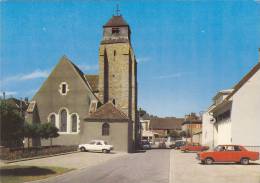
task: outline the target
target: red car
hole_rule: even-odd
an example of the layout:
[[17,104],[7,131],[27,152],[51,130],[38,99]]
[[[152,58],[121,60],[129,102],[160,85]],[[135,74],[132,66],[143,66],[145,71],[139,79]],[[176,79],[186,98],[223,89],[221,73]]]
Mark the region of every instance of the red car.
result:
[[183,146],[179,149],[182,149],[180,150],[184,152],[193,151],[204,151],[209,149],[209,147],[207,146],[202,146],[198,143],[189,143],[191,144],[186,144],[188,145]]
[[259,160],[259,152],[257,152],[249,151],[242,146],[238,145],[219,145],[213,150],[215,151],[201,152],[197,153],[197,159],[201,161],[201,163],[206,164],[211,164],[214,162],[239,162],[244,165],[245,165],[249,164],[249,160],[254,161]]

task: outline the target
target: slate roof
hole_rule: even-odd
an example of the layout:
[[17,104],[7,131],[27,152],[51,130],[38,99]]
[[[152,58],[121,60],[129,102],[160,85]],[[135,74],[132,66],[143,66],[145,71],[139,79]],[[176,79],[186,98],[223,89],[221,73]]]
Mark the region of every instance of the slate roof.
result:
[[84,75],[86,79],[89,83],[93,92],[98,92],[98,90],[99,76],[97,75],[88,75],[86,74]]
[[[93,84],[94,89],[96,89],[96,87],[94,87],[94,85],[92,81],[89,82],[87,79],[87,78],[83,72],[71,61],[65,56],[63,56],[62,59],[63,60],[68,62],[73,66],[75,70],[79,75],[87,86],[88,87],[89,87],[91,91],[92,91],[94,96],[98,99],[94,94],[95,91],[93,90],[92,86]],[[92,82],[92,85],[91,84]]]
[[248,80],[259,70],[260,70],[260,62],[258,62],[243,78],[233,87],[233,91],[229,94],[225,100],[227,100],[233,96]]
[[168,118],[155,118],[151,119],[150,124],[150,129],[155,130],[181,130],[181,126],[184,120],[185,119],[181,118],[170,117]]
[[85,117],[85,121],[98,121],[103,120],[120,121],[129,121],[129,119],[125,113],[124,113],[120,110],[115,107],[115,105],[110,102],[108,102],[97,109],[94,113],[90,114],[90,116],[86,118]]
[[233,91],[222,101],[223,102],[219,104],[210,110],[212,112],[214,112],[218,110],[224,106],[231,103],[232,101],[233,100],[229,100],[238,90],[239,92],[239,89],[253,76],[254,76],[255,73],[260,70],[260,62],[258,62],[242,79],[233,87]]
[[[22,105],[22,111],[26,111],[27,107],[28,107],[28,103],[25,102],[25,101],[14,98],[7,98],[9,99],[5,99],[5,103],[18,110],[20,110],[20,105]],[[2,100],[1,98],[1,102],[4,102],[3,98]]]
[[114,16],[102,27],[116,27],[129,26],[128,24],[121,15],[119,16]]

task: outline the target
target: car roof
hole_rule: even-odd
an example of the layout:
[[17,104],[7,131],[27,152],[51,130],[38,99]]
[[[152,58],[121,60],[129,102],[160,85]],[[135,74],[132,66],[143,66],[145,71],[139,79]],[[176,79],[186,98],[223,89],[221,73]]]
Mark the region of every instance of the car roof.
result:
[[223,144],[221,144],[217,146],[240,146],[242,145],[231,144],[227,145]]
[[90,141],[99,142],[104,142],[104,140],[92,140]]

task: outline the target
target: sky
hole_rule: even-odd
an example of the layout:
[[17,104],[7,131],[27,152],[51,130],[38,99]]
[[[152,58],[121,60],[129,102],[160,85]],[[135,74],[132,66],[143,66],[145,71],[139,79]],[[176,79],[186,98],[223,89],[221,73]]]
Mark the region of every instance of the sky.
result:
[[93,74],[98,73],[98,51],[100,42],[102,38],[102,27],[111,17],[115,11],[116,4],[119,2],[121,13],[130,26],[132,33],[132,44],[138,63],[138,106],[144,109],[151,114],[161,116],[172,116],[181,117],[188,113],[205,111],[212,102],[212,97],[220,90],[231,88],[258,62],[260,43],[260,0],[248,1],[187,1],[181,0],[177,1],[163,0],[124,0],[120,1],[107,0],[49,1],[51,0],[23,1],[0,0],[0,60],[1,67],[0,78],[0,92],[5,91],[8,97],[22,98],[27,97],[32,98],[62,56],[65,55],[77,65],[84,73]]

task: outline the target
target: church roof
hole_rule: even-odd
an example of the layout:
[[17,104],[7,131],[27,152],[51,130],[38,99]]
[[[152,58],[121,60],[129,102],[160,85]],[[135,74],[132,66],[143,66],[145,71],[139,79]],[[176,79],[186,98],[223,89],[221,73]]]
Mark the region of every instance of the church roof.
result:
[[110,102],[108,102],[97,109],[94,113],[90,114],[91,115],[84,120],[89,121],[98,121],[102,120],[119,121],[129,121],[129,119],[126,114],[125,114],[120,110],[115,107],[115,105]]
[[121,15],[117,16],[113,16],[103,27],[114,27],[125,26],[129,26],[128,24]]
[[97,75],[88,75],[86,74],[84,75],[86,79],[89,83],[93,92],[98,92],[98,90],[99,76]]
[[79,75],[83,81],[86,85],[91,91],[96,98],[98,101],[98,99],[94,94],[95,90],[94,92],[93,89],[90,83],[89,82],[89,81],[85,76],[83,72],[71,61],[65,56],[63,56],[61,60],[62,61],[64,61],[72,65],[72,66]]
[[167,117],[169,118],[155,118],[151,119],[150,124],[150,129],[157,130],[181,130],[181,127],[184,120],[183,118]]

